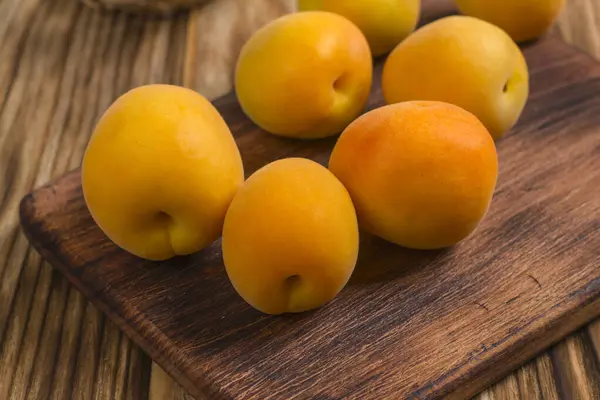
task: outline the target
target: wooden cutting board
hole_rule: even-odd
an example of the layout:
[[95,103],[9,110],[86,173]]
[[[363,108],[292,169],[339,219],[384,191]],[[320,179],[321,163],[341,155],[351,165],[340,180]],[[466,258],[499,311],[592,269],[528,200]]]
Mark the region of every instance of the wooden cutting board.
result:
[[[252,309],[235,293],[226,276],[218,242],[201,253],[164,262],[143,261],[119,249],[108,240],[91,219],[82,197],[78,170],[26,196],[21,203],[21,221],[27,235],[37,250],[184,386],[199,398],[232,399],[336,399],[463,398],[475,393],[600,313],[600,65],[552,36],[524,49],[531,71],[531,97],[517,128],[497,143],[500,161],[499,182],[490,212],[474,235],[450,250],[429,252],[409,251],[362,233],[359,262],[351,281],[334,302],[315,311],[298,315],[266,316]],[[253,125],[243,114],[232,94],[215,102],[237,139],[248,175],[269,161],[289,156],[309,157],[325,164],[336,138],[314,141],[295,141],[270,136]],[[369,109],[382,104],[378,67]]]

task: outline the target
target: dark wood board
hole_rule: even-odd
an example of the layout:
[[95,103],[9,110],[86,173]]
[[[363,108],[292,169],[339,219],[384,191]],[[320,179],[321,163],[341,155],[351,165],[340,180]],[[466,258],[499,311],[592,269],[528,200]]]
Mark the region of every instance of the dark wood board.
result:
[[[92,221],[82,197],[78,170],[26,196],[21,203],[21,221],[27,236],[39,252],[196,397],[222,399],[339,399],[462,398],[472,395],[600,313],[600,65],[551,36],[525,48],[531,74],[531,98],[517,127],[497,143],[500,161],[499,182],[490,212],[475,234],[452,249],[432,252],[409,251],[362,233],[359,263],[349,284],[333,303],[310,313],[274,317],[263,315],[249,307],[234,291],[224,271],[219,242],[198,254],[162,262],[143,261],[113,246]],[[232,94],[215,102],[237,138],[248,174],[268,162],[286,156],[306,156],[325,164],[336,138],[314,141],[296,141],[274,137],[259,130],[243,115]],[[382,104],[381,92],[377,81],[368,108]]]

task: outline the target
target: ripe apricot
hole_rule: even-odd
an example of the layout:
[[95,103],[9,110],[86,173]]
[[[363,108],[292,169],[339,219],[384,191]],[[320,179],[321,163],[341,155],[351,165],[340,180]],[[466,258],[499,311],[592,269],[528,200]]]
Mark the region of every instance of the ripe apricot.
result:
[[496,25],[504,30],[517,42],[522,42],[535,39],[546,33],[553,24],[565,5],[566,0],[503,0],[499,1],[479,0],[457,0],[456,3],[459,9],[463,14],[482,19]]
[[[490,23],[476,18],[465,16],[451,16],[437,20],[418,29],[392,51],[386,61],[382,73],[382,91],[387,104],[417,100],[441,101],[454,104],[472,113],[481,121],[496,140],[506,134],[518,121],[526,104],[529,93],[529,73],[527,63],[520,49],[506,32]],[[487,3],[499,3],[504,1],[487,1]]]
[[212,104],[197,92],[178,86],[155,84],[136,88],[122,95],[107,109],[95,128],[82,161],[82,188],[87,207],[98,226],[116,245],[137,256],[152,260],[162,260],[199,251],[213,242],[220,236],[226,211],[234,195],[244,180],[243,165],[237,145],[226,123]]
[[235,91],[241,107],[251,120],[269,133],[287,137],[309,139],[320,138],[338,134],[361,113],[368,99],[372,81],[372,58],[367,40],[359,28],[347,19],[334,13],[322,11],[308,11],[289,14],[272,21],[253,34],[240,51],[235,73]]
[[420,16],[421,0],[298,0],[298,6],[301,11],[312,10],[319,10],[337,13],[349,19],[362,31],[367,39],[374,57],[387,53],[414,31]]
[[223,257],[228,276],[237,292],[251,305],[264,313],[279,314],[286,312],[300,312],[318,307],[332,300],[345,285],[353,271],[358,255],[358,228],[355,211],[348,192],[333,174],[324,167],[308,159],[290,158],[276,161],[262,168],[250,176],[234,198],[226,215],[222,241]]
[[496,151],[493,139],[480,121],[472,114],[456,106],[441,102],[415,101],[390,105],[368,112],[350,124],[340,137],[330,158],[330,169],[348,189],[356,208],[359,224],[368,231],[389,241],[411,248],[432,249],[450,246],[467,237],[476,227],[488,210],[496,184],[498,168]]

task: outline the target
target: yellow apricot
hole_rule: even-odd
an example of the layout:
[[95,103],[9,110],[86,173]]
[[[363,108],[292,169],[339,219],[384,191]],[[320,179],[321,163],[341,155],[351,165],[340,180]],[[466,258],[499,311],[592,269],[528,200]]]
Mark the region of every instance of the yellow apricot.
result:
[[486,0],[457,0],[457,4],[460,10],[463,14],[482,19],[487,21],[503,29],[517,42],[521,42],[534,39],[543,35],[552,25],[560,13],[565,3],[565,0],[498,0],[494,1]]
[[279,314],[287,312],[299,312],[319,307],[333,299],[346,284],[354,269],[358,252],[358,228],[354,207],[346,189],[329,170],[313,161],[301,158],[290,158],[273,162],[255,172],[245,183],[234,198],[225,218],[222,243],[224,263],[231,283],[244,300],[257,309],[267,314]]
[[362,111],[369,96],[372,78],[372,60],[369,46],[364,36],[356,26],[344,17],[333,13],[317,11],[308,11],[286,15],[271,22],[257,31],[242,48],[235,70],[235,90],[242,109],[255,123],[268,132],[282,136],[307,139],[324,137],[339,133]]
[[359,27],[367,39],[373,55],[378,56],[389,52],[400,42],[413,32],[418,22],[420,11],[420,0],[298,0],[299,10],[319,10],[337,13],[347,18]]
[[115,101],[99,120],[88,145],[82,163],[82,184],[85,201],[93,218],[106,235],[120,247],[140,257],[155,260],[196,252],[215,241],[220,235],[225,214],[231,200],[244,179],[243,168],[239,151],[227,125],[209,101],[194,91],[180,87],[167,85],[148,85],[131,90]]

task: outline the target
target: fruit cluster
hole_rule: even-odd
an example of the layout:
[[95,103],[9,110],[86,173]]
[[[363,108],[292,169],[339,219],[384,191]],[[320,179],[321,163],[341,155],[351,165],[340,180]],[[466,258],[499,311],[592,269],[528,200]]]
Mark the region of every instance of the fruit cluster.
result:
[[[245,181],[241,156],[227,124],[208,100],[188,89],[167,85],[152,85],[136,88],[117,99],[99,120],[82,162],[82,184],[85,201],[96,223],[114,243],[137,256],[157,261],[202,250],[222,235],[222,251],[227,274],[237,292],[254,308],[272,314],[310,310],[329,302],[344,288],[354,270],[359,250],[359,228],[397,244],[414,249],[435,249],[454,245],[471,234],[488,211],[497,180],[498,164],[495,142],[517,122],[528,97],[528,71],[524,57],[514,40],[529,39],[544,32],[560,7],[556,0],[508,0],[496,3],[483,0],[457,0],[463,12],[510,25],[502,28],[473,16],[450,16],[415,30],[419,14],[419,0],[382,0],[372,1],[300,0],[300,11],[274,20],[255,33],[242,49],[235,71],[235,91],[244,113],[268,133],[299,139],[314,139],[341,133],[326,168],[309,159],[285,158],[262,167]],[[381,86],[387,105],[363,114],[373,81],[373,57],[390,51],[382,72]],[[541,8],[530,21],[520,15],[517,28],[506,14],[536,7]]]

